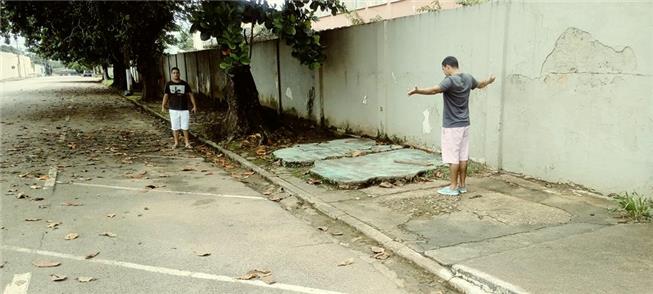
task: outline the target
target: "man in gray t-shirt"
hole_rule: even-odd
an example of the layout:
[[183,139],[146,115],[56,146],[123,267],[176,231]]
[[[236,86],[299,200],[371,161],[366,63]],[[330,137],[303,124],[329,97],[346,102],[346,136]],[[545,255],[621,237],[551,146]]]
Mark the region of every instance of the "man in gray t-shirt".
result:
[[469,114],[469,95],[472,89],[481,89],[494,82],[496,77],[491,76],[486,80],[478,82],[472,75],[460,72],[458,68],[458,62],[456,58],[452,56],[448,56],[442,62],[442,67],[445,77],[439,85],[431,88],[419,89],[416,87],[412,90],[408,92],[409,96],[414,94],[431,95],[443,93],[443,121],[441,137],[441,146],[443,162],[449,164],[450,170],[450,185],[438,190],[438,194],[454,196],[467,192],[465,185],[467,163],[469,156],[469,127],[470,123]]

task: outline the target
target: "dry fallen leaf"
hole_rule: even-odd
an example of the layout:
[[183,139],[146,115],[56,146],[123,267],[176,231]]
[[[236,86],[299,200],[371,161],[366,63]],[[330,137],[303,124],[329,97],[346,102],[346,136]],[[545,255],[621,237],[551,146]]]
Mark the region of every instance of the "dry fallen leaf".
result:
[[352,152],[352,157],[357,157],[363,154],[363,152],[359,150],[356,150]]
[[332,232],[331,234],[334,236],[340,236],[345,234],[342,232]]
[[41,176],[37,179],[42,180],[44,181],[49,179],[49,176],[47,175],[43,175]]
[[110,213],[112,214],[108,214],[105,216],[109,218],[113,218],[117,215],[114,213]]
[[101,252],[97,251],[92,253],[91,253],[85,256],[85,259],[90,259],[95,257]]
[[67,277],[63,275],[51,274],[50,277],[51,280],[56,282],[63,281],[67,279]]
[[350,265],[354,263],[354,258],[350,258],[344,261],[339,263],[338,266],[346,266]]
[[323,226],[316,228],[321,231],[325,232],[329,229],[327,228],[329,227]]
[[73,240],[79,237],[79,234],[75,233],[70,233],[65,236],[65,240]]
[[195,171],[195,169],[191,167],[185,167],[180,171]]
[[105,236],[110,237],[112,238],[117,236],[116,234],[109,232],[102,232],[104,233],[100,233],[99,236]]
[[394,186],[394,185],[388,182],[381,182],[383,183],[379,184],[380,187],[387,188],[393,188]]
[[96,278],[90,277],[78,277],[77,280],[82,283],[90,282],[96,280]]
[[40,189],[43,187],[39,185],[31,185],[30,188],[33,189]]
[[308,185],[309,184],[314,185],[318,185],[322,183],[321,180],[310,178],[307,180]]
[[276,282],[272,277],[271,275],[268,275],[264,276],[260,278],[261,280],[262,281],[269,285],[276,283]]
[[82,204],[81,203],[73,202],[64,202],[63,201],[62,206],[82,206]]
[[37,261],[34,261],[33,264],[34,265],[37,267],[41,268],[54,267],[61,265],[61,264],[62,263],[53,261],[45,260],[41,260]]
[[154,189],[158,187],[154,185],[147,185],[146,188]]
[[45,199],[42,197],[36,197],[31,200],[33,201],[41,201]]
[[250,280],[258,277],[258,275],[257,274],[250,271],[250,272],[247,273],[237,278],[240,280]]
[[49,221],[47,222],[49,223],[47,227],[53,229],[57,229],[59,225],[63,224],[61,222],[57,222]]
[[16,196],[17,199],[25,199],[29,197],[29,196],[21,192],[22,193],[20,193],[17,195]]
[[381,252],[383,253],[378,253],[373,256],[375,259],[384,260],[388,259],[390,256],[391,255],[386,252]]
[[370,247],[373,253],[378,254],[376,253],[381,253],[385,252],[385,249],[380,247],[374,246],[372,246]]
[[26,218],[25,221],[39,221],[42,219],[40,218]]
[[198,256],[203,257],[209,256],[212,254],[208,252],[202,252],[194,251],[194,254]]

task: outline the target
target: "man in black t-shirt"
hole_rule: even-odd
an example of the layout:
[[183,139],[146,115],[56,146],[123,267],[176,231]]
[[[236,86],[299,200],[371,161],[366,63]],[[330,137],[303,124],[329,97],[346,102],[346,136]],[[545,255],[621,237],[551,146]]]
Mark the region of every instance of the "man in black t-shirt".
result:
[[183,130],[184,139],[186,148],[191,148],[188,131],[189,127],[189,110],[188,103],[189,97],[192,104],[191,112],[195,113],[197,109],[195,99],[188,83],[180,79],[180,70],[176,67],[171,68],[171,81],[167,82],[165,86],[164,95],[162,103],[162,112],[164,112],[167,107],[169,110],[171,125],[173,132],[174,142],[173,149],[178,146],[179,138],[179,130]]

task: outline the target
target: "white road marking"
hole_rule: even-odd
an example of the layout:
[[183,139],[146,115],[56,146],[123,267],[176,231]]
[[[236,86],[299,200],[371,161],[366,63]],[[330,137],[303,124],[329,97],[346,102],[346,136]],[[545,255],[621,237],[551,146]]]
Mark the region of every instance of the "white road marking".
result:
[[27,293],[28,288],[31,277],[31,273],[24,273],[22,274],[18,274],[14,275],[13,279],[5,288],[3,294],[23,294]]
[[107,185],[97,184],[82,183],[72,182],[73,185],[104,188],[124,190],[138,191],[145,192],[152,191],[164,193],[182,194],[193,195],[212,196],[216,197],[231,198],[247,199],[260,200],[266,200],[266,198],[255,196],[234,195],[228,194],[220,194],[197,192],[176,191],[156,189],[127,187]]
[[48,178],[45,183],[44,185],[44,189],[54,188],[56,182],[57,172],[57,167],[55,166],[53,167],[51,167],[48,174]]
[[76,260],[84,262],[94,263],[121,267],[168,275],[226,282],[237,284],[243,284],[260,287],[284,290],[300,293],[319,294],[341,294],[342,292],[332,291],[281,283],[277,283],[269,285],[261,281],[240,280],[232,277],[199,272],[195,272],[162,267],[145,265],[128,262],[100,259],[87,259],[83,256],[77,256],[68,254],[49,251],[12,246],[6,245],[2,245],[2,249],[11,251],[34,254],[59,258]]

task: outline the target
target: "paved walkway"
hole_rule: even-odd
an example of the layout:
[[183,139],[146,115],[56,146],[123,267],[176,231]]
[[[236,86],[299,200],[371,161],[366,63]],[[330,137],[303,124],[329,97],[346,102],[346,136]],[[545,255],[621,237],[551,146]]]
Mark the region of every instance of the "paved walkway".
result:
[[291,167],[277,167],[272,170],[264,170],[234,153],[221,149],[228,156],[253,169],[274,183],[310,203],[324,214],[347,223],[395,252],[449,281],[454,286],[464,292],[474,293],[482,289],[487,292],[506,293],[653,293],[653,250],[653,224],[620,223],[608,210],[615,207],[614,201],[604,196],[569,186],[546,183],[507,174],[492,174],[468,179],[468,193],[461,197],[445,197],[437,195],[436,189],[448,183],[436,180],[386,188],[375,186],[360,190],[336,190],[308,184],[302,179],[295,177]]

